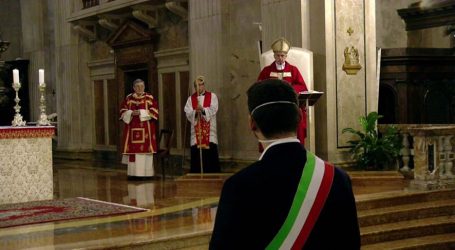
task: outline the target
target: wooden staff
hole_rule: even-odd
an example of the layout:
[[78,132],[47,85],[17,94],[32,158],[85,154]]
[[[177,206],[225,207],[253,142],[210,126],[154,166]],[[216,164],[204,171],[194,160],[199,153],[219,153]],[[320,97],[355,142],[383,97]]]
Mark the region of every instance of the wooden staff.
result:
[[[197,118],[198,126],[198,133],[197,135],[199,139],[198,146],[199,148],[200,164],[201,175],[203,175],[203,169],[202,150],[202,140],[201,121],[201,116],[202,116],[201,112],[197,112],[198,114],[198,120]],[[199,83],[197,78],[196,81],[196,89],[197,93],[198,109],[200,105],[201,107],[202,105],[200,104],[199,95],[200,95],[199,90]]]

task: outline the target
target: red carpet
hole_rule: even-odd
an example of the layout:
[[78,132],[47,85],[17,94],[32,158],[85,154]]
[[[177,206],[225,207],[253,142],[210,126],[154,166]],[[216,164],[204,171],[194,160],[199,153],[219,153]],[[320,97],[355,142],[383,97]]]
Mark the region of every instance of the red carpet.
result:
[[118,204],[78,197],[59,200],[48,200],[9,204],[0,205],[0,228],[10,227],[47,222],[76,219],[92,217],[115,215],[146,211],[147,209],[139,208]]

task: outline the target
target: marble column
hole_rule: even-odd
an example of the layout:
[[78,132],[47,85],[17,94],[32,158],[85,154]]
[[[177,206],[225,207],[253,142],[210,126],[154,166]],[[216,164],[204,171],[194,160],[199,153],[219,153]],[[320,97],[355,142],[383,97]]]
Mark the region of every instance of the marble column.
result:
[[285,37],[294,47],[309,48],[310,38],[309,39],[310,27],[309,0],[261,0],[262,30],[263,51],[269,50],[272,42],[280,37]]
[[38,69],[45,68],[45,58],[44,56],[46,47],[44,29],[45,31],[45,16],[42,15],[45,13],[46,5],[45,1],[40,0],[36,1],[32,0],[21,0],[22,33],[23,58],[30,60],[28,78],[30,105],[30,122],[37,121],[39,117],[39,99],[40,95],[38,85]]
[[[348,135],[342,134],[342,130],[347,127],[353,127],[359,130],[358,118],[372,111],[377,110],[378,88],[376,77],[376,39],[375,16],[375,1],[370,0],[337,1],[331,0],[311,1],[309,5],[310,21],[310,45],[308,49],[314,52],[314,88],[325,93],[315,107],[316,125],[316,153],[326,159],[339,165],[352,164],[351,156],[347,151],[347,141],[351,139]],[[354,74],[349,74],[343,70],[343,66],[346,62],[345,49],[355,48],[361,68]]]
[[53,24],[55,31],[55,52],[54,56],[55,74],[56,93],[57,97],[58,129],[58,149],[64,151],[77,152],[92,151],[94,106],[92,92],[92,86],[89,77],[89,70],[86,62],[89,61],[90,45],[73,30],[67,19],[72,14],[72,2],[68,0],[62,1],[50,1],[52,12],[55,13]]
[[231,147],[231,137],[229,136],[232,124],[230,118],[229,99],[224,97],[228,97],[230,92],[227,84],[229,81],[228,59],[229,53],[229,7],[228,9],[229,1],[215,0],[189,0],[189,27],[190,53],[190,82],[192,83],[196,76],[201,75],[205,76],[207,89],[216,93],[219,98],[219,109],[217,115],[218,138],[219,142],[220,155],[221,159],[232,156]]

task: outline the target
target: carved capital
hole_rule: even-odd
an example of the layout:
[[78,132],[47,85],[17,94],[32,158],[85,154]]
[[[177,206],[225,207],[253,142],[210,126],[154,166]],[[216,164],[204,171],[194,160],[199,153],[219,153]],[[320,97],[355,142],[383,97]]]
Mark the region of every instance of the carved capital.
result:
[[79,21],[73,25],[73,29],[77,31],[80,35],[88,39],[89,42],[93,42],[97,40],[96,31],[96,22],[92,21]]
[[173,13],[181,17],[182,19],[187,20],[188,20],[188,10],[184,7],[177,1],[169,1],[165,3],[166,8]]
[[132,15],[137,19],[140,21],[141,21],[148,25],[148,28],[151,29],[156,28],[158,25],[158,20],[157,16],[158,14],[156,10],[149,10],[141,9],[137,9],[132,11]]

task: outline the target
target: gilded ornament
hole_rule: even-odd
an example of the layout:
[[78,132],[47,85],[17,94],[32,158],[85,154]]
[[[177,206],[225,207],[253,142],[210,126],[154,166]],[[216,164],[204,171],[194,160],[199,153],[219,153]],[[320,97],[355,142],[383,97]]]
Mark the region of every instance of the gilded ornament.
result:
[[345,48],[344,53],[345,60],[343,65],[342,68],[348,75],[356,75],[358,71],[362,68],[360,64],[358,50],[353,46],[350,47],[352,48],[347,47]]

